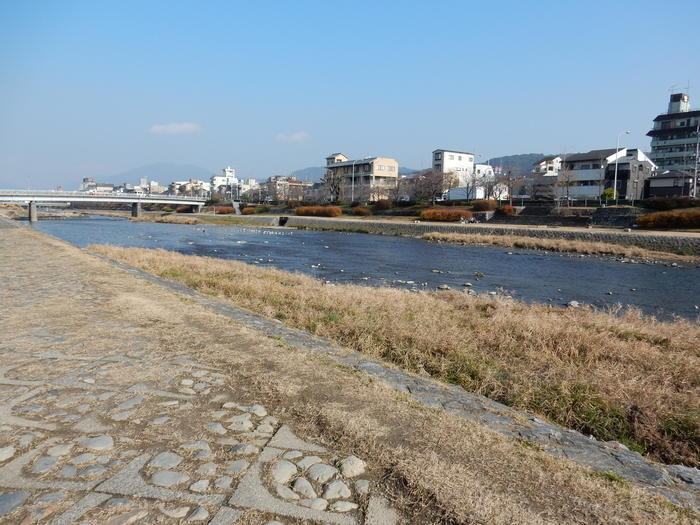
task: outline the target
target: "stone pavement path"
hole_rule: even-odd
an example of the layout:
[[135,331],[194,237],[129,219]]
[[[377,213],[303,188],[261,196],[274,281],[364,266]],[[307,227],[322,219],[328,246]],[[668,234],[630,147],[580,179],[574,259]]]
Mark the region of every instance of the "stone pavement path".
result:
[[[241,401],[223,371],[200,363],[182,350],[165,359],[144,350],[128,312],[118,319],[100,319],[100,296],[81,281],[80,269],[70,265],[70,260],[44,261],[45,279],[27,267],[26,253],[20,261],[0,224],[0,291],[2,295],[0,355],[0,523],[102,524],[123,525],[134,523],[263,523],[397,524],[398,515],[380,495],[376,483],[365,475],[372,468],[357,456],[341,457],[323,446],[298,438],[289,424],[259,404]],[[66,308],[95,309],[95,317],[84,321],[113,327],[111,341],[85,345],[70,339],[60,317],[52,316],[38,323],[28,315],[26,325],[17,328],[17,317],[48,301],[62,301]]]

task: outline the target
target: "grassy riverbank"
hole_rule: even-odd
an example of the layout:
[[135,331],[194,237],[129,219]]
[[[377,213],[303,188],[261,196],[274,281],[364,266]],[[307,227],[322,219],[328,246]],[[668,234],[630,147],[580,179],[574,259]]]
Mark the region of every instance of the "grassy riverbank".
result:
[[664,252],[649,250],[641,247],[601,242],[529,237],[514,235],[490,235],[430,232],[422,235],[422,239],[434,242],[443,242],[462,245],[491,245],[524,249],[588,254],[620,256],[630,258],[659,259],[688,262],[700,262],[700,257],[694,256],[687,256]]
[[697,401],[700,390],[700,325],[689,321],[660,322],[630,310],[617,316],[585,309],[567,309],[525,304],[506,299],[475,297],[459,292],[412,292],[388,288],[371,289],[353,285],[326,286],[312,277],[266,268],[257,268],[240,262],[184,255],[168,251],[93,245],[94,251],[209,294],[230,300],[237,305],[282,320],[286,324],[326,337],[356,350],[391,361],[405,369],[431,375],[512,406],[535,412],[556,422],[606,440],[614,439],[666,462],[700,466],[700,425]]

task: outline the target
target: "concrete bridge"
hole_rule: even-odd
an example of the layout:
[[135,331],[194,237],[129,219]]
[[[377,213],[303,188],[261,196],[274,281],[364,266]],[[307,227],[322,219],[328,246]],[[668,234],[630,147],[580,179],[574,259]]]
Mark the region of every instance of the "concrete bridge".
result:
[[0,190],[0,202],[6,203],[10,202],[26,204],[28,208],[28,215],[31,222],[38,221],[37,203],[47,203],[56,202],[65,203],[80,202],[131,203],[132,217],[139,217],[142,213],[142,204],[158,204],[191,205],[195,211],[199,212],[207,200],[202,197],[194,197],[153,194],[121,193],[76,192],[30,190]]

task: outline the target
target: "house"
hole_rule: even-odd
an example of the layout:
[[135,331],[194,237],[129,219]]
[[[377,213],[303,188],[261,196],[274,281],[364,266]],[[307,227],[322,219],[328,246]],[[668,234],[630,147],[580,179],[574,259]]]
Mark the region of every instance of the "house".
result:
[[397,186],[399,165],[395,159],[386,157],[370,157],[353,160],[341,153],[335,153],[326,157],[326,162],[324,179],[328,190],[331,194],[331,200],[358,201],[373,201],[392,198]]
[[550,155],[544,157],[533,163],[530,175],[531,179],[530,181],[532,197],[536,199],[554,199],[556,192],[556,185],[563,161],[562,155]]
[[557,181],[558,186],[557,197],[577,200],[594,199],[599,199],[605,189],[613,187],[617,178],[617,192],[618,198],[624,200],[642,198],[645,180],[655,171],[656,165],[641,150],[634,148],[622,148],[618,150],[612,149],[592,150],[586,153],[578,153],[567,156],[563,162]]
[[313,185],[312,182],[299,180],[292,176],[273,176],[268,178],[265,183],[260,184],[259,192],[262,200],[270,202],[289,201],[301,201],[306,199]]
[[470,186],[472,183],[472,179],[475,172],[475,156],[473,153],[442,149],[437,149],[432,152],[432,166],[434,171],[445,174],[453,174],[457,179],[456,186],[461,187]]
[[687,172],[675,170],[666,170],[647,179],[644,185],[644,197],[680,197],[693,195],[692,189],[693,187],[693,176]]
[[689,96],[684,93],[671,94],[666,114],[658,115],[654,120],[653,129],[646,134],[651,137],[651,149],[650,158],[661,170],[679,170],[694,173],[698,162],[697,154],[700,137],[700,110],[691,111]]

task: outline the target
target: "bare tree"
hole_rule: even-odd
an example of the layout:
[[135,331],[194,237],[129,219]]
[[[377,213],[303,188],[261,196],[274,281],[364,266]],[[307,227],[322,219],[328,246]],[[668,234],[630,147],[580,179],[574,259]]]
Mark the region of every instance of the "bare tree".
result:
[[324,176],[321,180],[321,182],[325,187],[329,194],[331,201],[336,202],[340,200],[341,191],[344,180],[344,176],[339,169],[332,170],[326,168]]
[[424,170],[414,175],[410,180],[411,197],[417,200],[423,199],[428,200],[434,200],[440,197],[448,190],[456,186],[457,180],[453,173],[444,173],[433,170]]
[[556,182],[558,188],[563,188],[565,193],[567,202],[567,206],[570,206],[570,190],[572,186],[574,186],[576,179],[574,172],[571,168],[569,163],[564,162],[562,166],[557,177],[557,184]]

